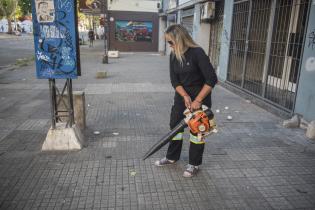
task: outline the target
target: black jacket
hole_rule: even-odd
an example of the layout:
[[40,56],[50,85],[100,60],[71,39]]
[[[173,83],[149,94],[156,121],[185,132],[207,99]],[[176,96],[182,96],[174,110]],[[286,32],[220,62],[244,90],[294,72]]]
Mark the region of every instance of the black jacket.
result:
[[194,48],[189,48],[184,54],[185,60],[184,58],[182,66],[176,58],[175,54],[171,53],[170,58],[170,77],[172,86],[175,88],[180,85],[184,87],[199,86],[203,86],[205,83],[213,88],[218,80],[216,74],[212,65],[210,62],[209,58],[205,53],[203,49],[199,47]]

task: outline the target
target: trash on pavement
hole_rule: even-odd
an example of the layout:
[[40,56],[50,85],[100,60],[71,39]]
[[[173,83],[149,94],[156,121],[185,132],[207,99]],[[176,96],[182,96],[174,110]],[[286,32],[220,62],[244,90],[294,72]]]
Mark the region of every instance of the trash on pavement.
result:
[[95,131],[93,132],[95,135],[99,135],[101,133],[99,131]]
[[130,172],[130,176],[135,176],[136,175],[136,171],[132,170]]

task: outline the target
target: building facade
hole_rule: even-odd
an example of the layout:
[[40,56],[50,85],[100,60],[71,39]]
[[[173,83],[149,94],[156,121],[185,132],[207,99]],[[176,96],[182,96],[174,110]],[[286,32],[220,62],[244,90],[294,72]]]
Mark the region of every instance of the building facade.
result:
[[[111,50],[118,50],[123,52],[128,51],[134,52],[139,51],[146,52],[144,51],[154,52],[158,52],[159,32],[159,26],[158,11],[161,0],[107,0],[107,5],[109,18],[109,23],[107,29],[108,30],[109,48]],[[102,5],[100,5],[100,16],[103,10]]]
[[197,42],[208,54],[212,63],[215,67],[219,78],[222,84],[234,91],[246,96],[261,105],[280,114],[288,115],[299,114],[308,121],[315,120],[315,71],[315,1],[311,0],[257,0],[211,1],[210,5],[214,7],[214,15],[206,22],[202,22],[203,8],[207,1],[168,0],[169,4],[164,13],[166,17],[166,25],[170,25],[169,16],[175,16],[176,22],[185,26]]

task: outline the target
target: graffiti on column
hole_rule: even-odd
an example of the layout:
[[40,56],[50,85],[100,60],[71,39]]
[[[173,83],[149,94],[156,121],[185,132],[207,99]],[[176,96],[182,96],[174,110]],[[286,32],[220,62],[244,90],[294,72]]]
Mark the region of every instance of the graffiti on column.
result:
[[36,68],[37,78],[53,78],[57,79],[68,78],[76,78],[78,75],[80,65],[78,59],[79,53],[77,35],[75,14],[76,10],[75,6],[77,1],[65,0],[33,0],[33,10],[34,42],[35,48]]
[[308,47],[311,47],[312,49],[313,50],[315,46],[315,29],[311,32],[310,32],[308,37],[309,41]]
[[310,57],[306,60],[305,69],[309,72],[315,71],[315,57]]
[[228,40],[229,42],[229,36],[228,32],[224,27],[224,36],[227,42]]

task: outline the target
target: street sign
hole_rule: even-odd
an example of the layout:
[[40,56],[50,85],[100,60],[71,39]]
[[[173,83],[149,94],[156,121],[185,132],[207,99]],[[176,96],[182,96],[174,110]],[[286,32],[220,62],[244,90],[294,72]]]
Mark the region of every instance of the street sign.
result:
[[34,39],[36,70],[37,78],[42,79],[74,79],[81,75],[79,55],[79,45],[77,23],[77,0],[32,0],[32,13],[33,17]]

